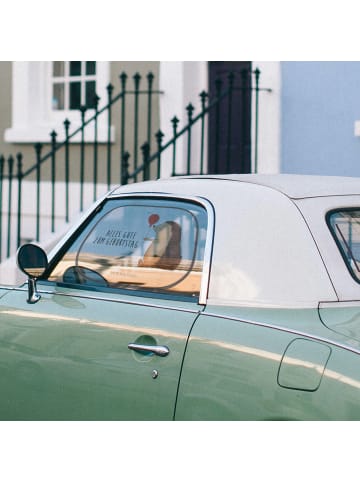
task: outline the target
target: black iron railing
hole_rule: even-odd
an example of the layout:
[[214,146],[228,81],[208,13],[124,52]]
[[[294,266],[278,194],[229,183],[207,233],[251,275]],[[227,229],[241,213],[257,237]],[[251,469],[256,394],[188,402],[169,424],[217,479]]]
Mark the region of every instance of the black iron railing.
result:
[[[138,164],[140,125],[140,116],[146,119],[147,142],[151,143],[151,134],[154,121],[154,97],[162,93],[154,88],[154,74],[150,72],[144,79],[139,73],[135,74],[130,87],[127,74],[123,72],[120,76],[120,93],[113,95],[114,88],[113,84],[108,84],[106,104],[100,110],[99,105],[100,98],[96,95],[91,115],[87,118],[87,107],[80,107],[80,127],[71,130],[71,122],[66,118],[64,122],[64,141],[58,142],[59,133],[52,130],[48,144],[36,143],[34,149],[35,162],[25,170],[23,153],[6,157],[0,154],[0,262],[11,255],[22,242],[22,227],[24,216],[24,203],[34,202],[35,241],[40,241],[42,210],[45,202],[48,210],[50,203],[51,232],[55,232],[57,213],[60,207],[65,221],[70,222],[71,183],[75,181],[79,184],[79,198],[77,211],[83,211],[85,206],[84,193],[85,177],[90,178],[93,186],[92,200],[98,198],[98,184],[106,186],[108,191],[112,185],[121,183],[121,174],[115,177],[115,172],[121,172],[121,163],[126,151],[126,140],[128,124],[127,119],[131,108],[133,118],[132,125],[133,157],[134,167]],[[115,114],[120,118],[119,146],[121,151],[114,154],[115,146],[113,142],[112,125]],[[36,187],[31,200],[24,200],[23,189],[24,182],[31,179]],[[106,116],[107,140],[99,143],[99,116]],[[61,200],[63,206],[56,205],[56,191],[60,181],[64,186],[64,194]],[[88,125],[93,128],[93,138],[90,144],[85,139],[85,132]],[[50,191],[44,200],[41,187],[45,180],[50,184]],[[70,174],[74,171],[74,165],[78,165],[78,173],[74,176]],[[115,112],[116,103],[119,107],[119,113]],[[128,108],[127,104],[131,100],[132,105]],[[42,172],[46,169],[47,173]]]
[[[29,202],[24,195],[24,181],[32,179],[36,191],[31,193],[36,205],[33,207],[35,230],[33,237],[35,241],[40,241],[40,235],[56,231],[60,210],[65,224],[70,221],[70,201],[74,204],[74,195],[69,186],[75,182],[71,171],[75,163],[79,168],[76,178],[78,200],[75,212],[82,212],[90,200],[85,200],[84,187],[92,185],[91,202],[99,196],[99,185],[108,190],[115,184],[123,184],[160,177],[164,153],[169,153],[170,163],[170,174],[174,176],[184,174],[202,174],[208,171],[206,153],[210,145],[207,136],[207,125],[210,113],[215,113],[215,133],[221,129],[220,121],[216,113],[221,103],[228,102],[229,123],[231,123],[232,97],[234,93],[233,74],[229,74],[227,82],[217,82],[216,94],[211,97],[204,91],[200,93],[200,110],[196,115],[194,106],[190,103],[186,108],[186,116],[185,125],[179,129],[180,121],[175,115],[171,120],[171,138],[164,143],[164,134],[159,130],[153,135],[153,106],[154,96],[162,93],[153,88],[154,75],[150,72],[145,79],[146,85],[142,90],[141,83],[144,79],[137,73],[133,78],[133,88],[129,90],[127,75],[123,72],[120,76],[120,91],[115,97],[113,93],[114,87],[110,84],[107,88],[107,104],[99,110],[99,97],[95,96],[95,112],[87,120],[85,107],[80,108],[81,126],[71,132],[69,119],[64,120],[64,141],[57,142],[59,132],[51,131],[48,151],[44,153],[44,145],[40,143],[34,144],[35,160],[33,165],[24,170],[24,159],[22,153],[6,158],[0,155],[0,225],[2,229],[0,239],[0,261],[11,256],[24,240],[23,231],[24,211]],[[258,152],[258,116],[259,94],[263,90],[259,84],[260,70],[243,73],[243,78],[253,78],[252,82],[244,84],[240,89],[251,90],[255,107],[254,152],[253,172],[257,172]],[[114,116],[114,107],[117,102],[120,106],[120,124],[118,162],[114,159],[114,147],[111,128]],[[133,113],[131,124],[133,145],[126,149],[126,130],[131,128],[127,120],[127,102],[131,97]],[[102,115],[106,116],[107,138],[105,142],[100,143],[98,138],[99,118]],[[178,166],[179,157],[177,148],[180,139],[184,140],[186,148],[181,171]],[[140,143],[140,117],[146,120],[145,143]],[[88,125],[93,125],[93,139],[91,143],[85,142],[85,130]],[[44,206],[46,206],[50,223],[50,230],[44,228]],[[47,168],[46,181],[50,187],[46,194],[41,190],[45,179],[42,171]],[[231,134],[232,130],[229,126],[227,151],[230,155]],[[194,153],[193,142],[196,131],[198,151]],[[57,194],[59,183],[63,185],[60,198]],[[145,100],[145,108],[140,109],[140,99]],[[194,159],[198,160],[194,172]],[[116,179],[115,172],[119,173]]]
[[[271,92],[271,89],[260,87],[260,69],[252,71],[245,71],[241,72],[242,82],[241,87],[234,87],[234,73],[230,72],[226,83],[219,79],[216,83],[216,94],[209,100],[209,94],[204,91],[199,94],[200,100],[200,112],[194,115],[195,108],[191,103],[186,106],[187,118],[184,127],[178,130],[179,120],[176,116],[171,119],[172,129],[172,138],[163,144],[164,134],[159,130],[155,135],[156,143],[152,153],[149,141],[141,145],[142,155],[142,164],[138,166],[134,163],[134,167],[131,172],[129,162],[131,157],[129,152],[125,152],[123,158],[121,183],[137,182],[139,180],[150,180],[150,166],[156,163],[155,177],[161,177],[162,156],[165,151],[172,150],[172,163],[171,176],[198,174],[203,175],[207,169],[207,160],[205,156],[206,147],[211,147],[208,138],[206,144],[206,123],[210,113],[214,112],[215,126],[215,142],[211,144],[215,149],[215,166],[219,165],[219,156],[218,149],[219,143],[218,134],[222,128],[219,111],[222,103],[228,102],[226,160],[225,167],[223,173],[229,172],[233,130],[232,125],[232,100],[235,89],[245,93],[249,91],[254,93],[253,99],[254,105],[254,152],[253,165],[249,172],[258,173],[258,147],[259,125],[259,95],[261,91]],[[177,144],[180,138],[186,137],[186,169],[180,172],[177,167]],[[200,127],[200,139],[198,152],[194,152],[192,139],[195,126]],[[194,159],[198,160],[198,170],[194,172]],[[248,81],[253,77],[253,83]]]

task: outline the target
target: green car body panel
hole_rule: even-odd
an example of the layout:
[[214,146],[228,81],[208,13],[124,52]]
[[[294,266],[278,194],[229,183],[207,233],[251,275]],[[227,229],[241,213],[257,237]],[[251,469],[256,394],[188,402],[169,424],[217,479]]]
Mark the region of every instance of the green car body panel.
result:
[[[329,332],[320,322],[317,309],[309,310],[234,310],[226,316],[226,310],[211,307],[210,315],[205,312],[199,317],[192,331],[184,362],[176,413],[177,420],[335,420],[360,419],[360,406],[357,401],[360,384],[360,373],[357,367],[359,354],[342,348],[343,338],[339,337],[336,343],[330,343],[328,338]],[[215,311],[223,313],[217,316]],[[308,335],[310,326],[312,335]],[[203,390],[197,389],[200,384]]]
[[[52,294],[43,293],[40,302],[30,306],[26,301],[26,292],[12,291],[5,296],[0,311],[1,322],[0,361],[2,384],[2,395],[0,399],[0,412],[2,420],[169,420],[173,418],[180,371],[188,333],[198,313],[188,310],[180,303],[178,308],[159,303],[155,306],[141,305],[142,301],[132,297],[129,304],[125,298],[113,299],[85,297],[83,292],[64,293],[60,290]],[[167,346],[171,356],[161,357],[131,352],[127,345],[136,341]],[[157,370],[158,376],[153,378],[153,370]]]
[[141,183],[120,187],[95,204],[47,256],[37,247],[27,245],[18,258],[19,267],[29,276],[27,285],[0,288],[0,420],[360,420],[360,229],[360,180],[309,176],[291,176],[233,175],[229,176],[199,176]]
[[[61,290],[52,294],[42,293],[42,300],[35,305],[26,304],[26,292],[13,290],[4,297],[0,313],[1,321],[0,365],[2,374],[2,396],[0,402],[0,411],[2,420],[173,420],[339,420],[360,420],[360,406],[357,401],[360,384],[360,372],[356,368],[359,354],[341,348],[343,337],[332,343],[327,339],[328,329],[321,324],[317,309],[307,310],[226,310],[213,307],[204,312],[193,311],[182,302],[175,308],[173,303],[142,304],[141,298],[99,299],[86,296],[81,292],[65,293]],[[138,340],[169,347],[170,355],[164,358],[135,353],[128,349],[128,344]],[[313,335],[305,336],[311,326]],[[154,369],[159,376],[153,378]]]

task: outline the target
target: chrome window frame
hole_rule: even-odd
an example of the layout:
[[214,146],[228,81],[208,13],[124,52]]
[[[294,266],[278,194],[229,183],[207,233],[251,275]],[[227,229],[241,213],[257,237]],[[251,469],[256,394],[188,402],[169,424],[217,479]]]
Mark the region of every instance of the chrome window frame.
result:
[[360,274],[358,278],[353,269],[348,260],[338,236],[334,230],[331,221],[332,216],[340,213],[344,213],[354,211],[360,211],[360,206],[349,206],[344,207],[334,208],[327,212],[325,216],[326,223],[331,234],[347,269],[349,273],[353,279],[356,283],[360,284]]
[[[62,239],[53,249],[49,254],[49,266],[57,255],[66,245],[87,220],[89,216],[96,212],[97,208],[109,199],[161,199],[175,201],[182,201],[199,205],[205,209],[207,217],[207,228],[204,253],[203,266],[199,295],[197,302],[200,305],[206,305],[207,301],[210,278],[212,256],[215,224],[215,213],[213,205],[209,200],[202,197],[181,195],[172,193],[140,192],[135,192],[120,194],[113,194],[111,192],[101,198],[81,217],[79,221]],[[132,290],[131,294],[136,294],[141,297],[141,293],[152,293],[145,290],[142,291]],[[166,298],[171,298],[172,293],[166,293]]]

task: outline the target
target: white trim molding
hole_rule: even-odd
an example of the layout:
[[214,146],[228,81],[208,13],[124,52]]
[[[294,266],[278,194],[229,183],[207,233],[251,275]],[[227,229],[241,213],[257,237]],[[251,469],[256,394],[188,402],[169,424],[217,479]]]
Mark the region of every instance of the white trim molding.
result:
[[[276,61],[252,61],[252,67],[254,71],[257,67],[260,71],[260,89],[271,89],[271,91],[264,90],[259,92],[258,132],[258,173],[275,174],[280,173],[281,163],[281,153],[280,149],[281,143],[281,69],[280,62]],[[253,96],[252,106],[253,110],[252,119],[252,161],[254,166],[255,118],[254,112],[255,106],[254,98]]]
[[360,137],[360,121],[358,120],[357,119],[354,123],[354,136],[356,137]]
[[[65,138],[65,132],[63,123],[66,118],[70,120],[70,133],[79,127],[81,123],[80,113],[76,111],[53,111],[52,104],[51,83],[50,78],[52,61],[14,61],[12,65],[12,126],[5,130],[4,142],[17,143],[50,142],[50,134],[54,129],[58,135],[57,140],[61,143]],[[97,85],[97,93],[100,98],[99,109],[107,103],[107,93],[106,88],[110,79],[110,63],[101,61],[96,63],[97,67],[96,81]],[[99,115],[98,134],[98,142],[106,142],[107,138],[106,119]],[[93,140],[93,129],[85,129],[85,141]],[[81,140],[73,138],[75,142]],[[91,115],[91,110],[86,115]]]

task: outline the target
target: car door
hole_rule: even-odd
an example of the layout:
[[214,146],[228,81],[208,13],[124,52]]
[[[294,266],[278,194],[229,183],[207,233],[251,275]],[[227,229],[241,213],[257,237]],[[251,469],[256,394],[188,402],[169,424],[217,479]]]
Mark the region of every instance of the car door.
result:
[[168,420],[173,418],[182,361],[190,330],[202,307],[200,300],[202,286],[206,285],[204,262],[206,256],[207,212],[199,203],[153,196],[150,200],[146,197],[110,199],[106,201],[69,240],[52,259],[44,280],[37,283],[41,298],[36,304],[28,304],[25,290],[13,290],[3,297],[0,312],[0,369],[2,396],[0,400],[0,419],[74,420]]

